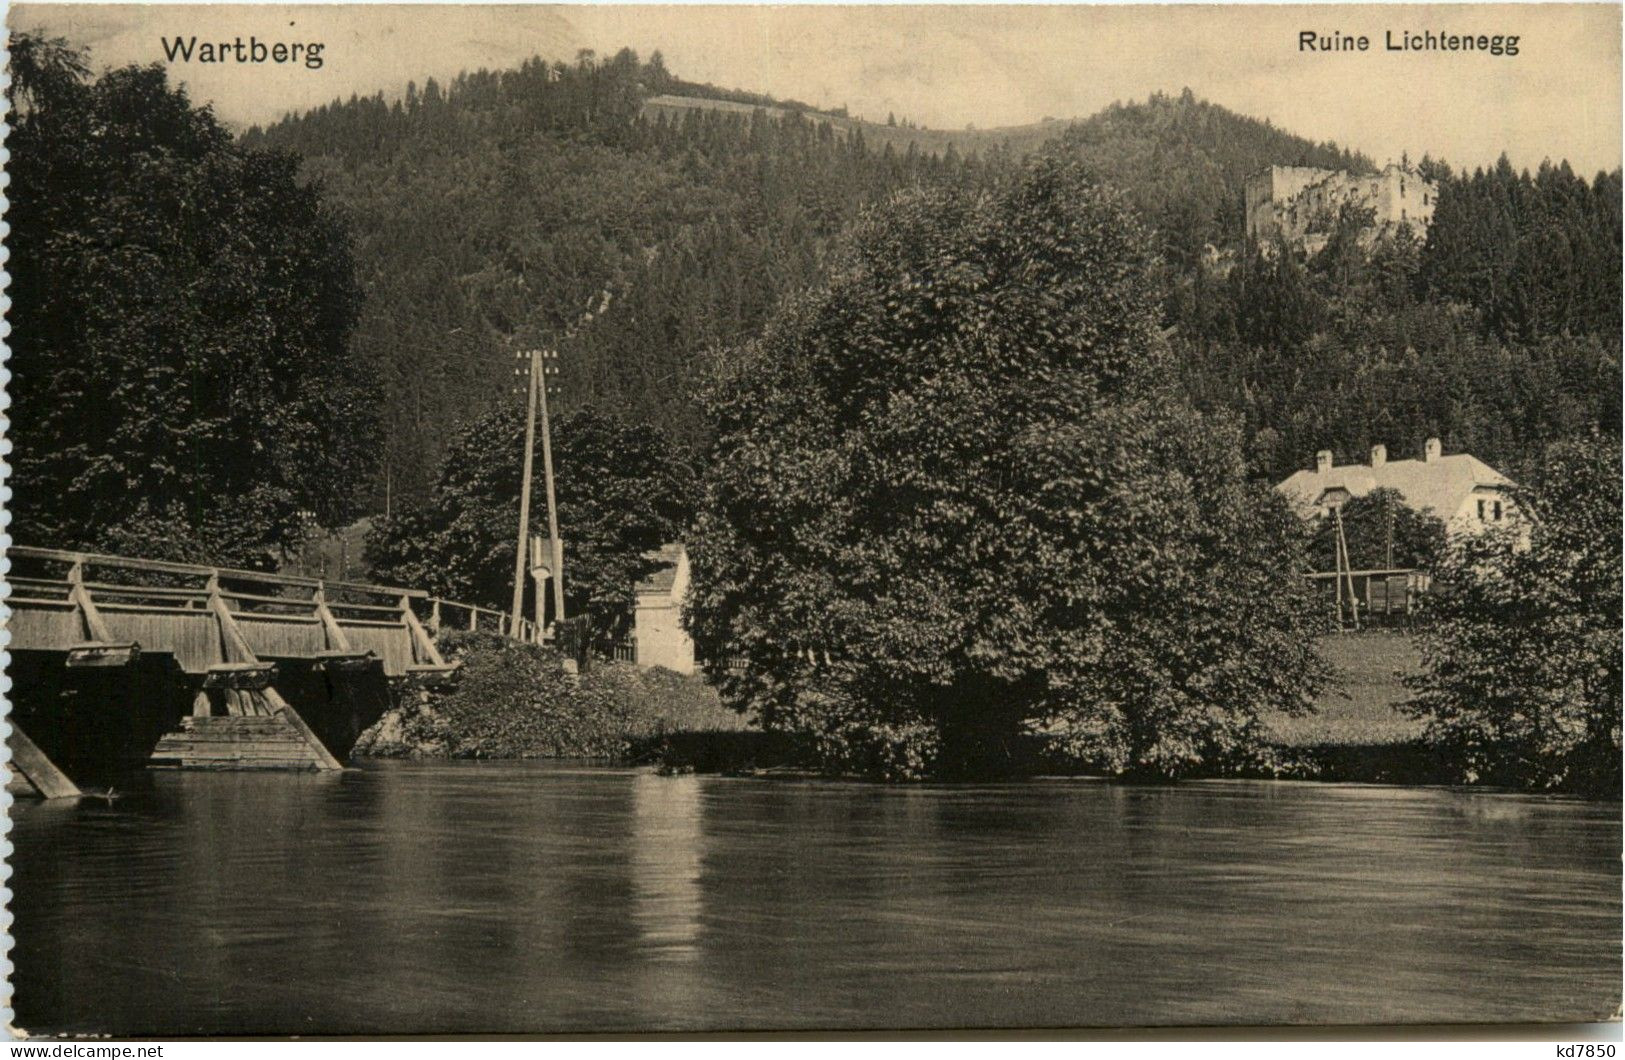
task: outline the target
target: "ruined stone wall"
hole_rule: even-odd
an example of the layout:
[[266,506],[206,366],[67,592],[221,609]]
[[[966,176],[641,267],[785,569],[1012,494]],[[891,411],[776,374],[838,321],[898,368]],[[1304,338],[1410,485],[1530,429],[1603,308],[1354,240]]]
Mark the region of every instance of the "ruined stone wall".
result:
[[1323,247],[1345,204],[1372,209],[1374,227],[1367,232],[1368,239],[1391,231],[1402,223],[1409,223],[1418,236],[1425,235],[1437,203],[1437,187],[1413,172],[1392,164],[1378,174],[1364,175],[1306,167],[1272,167],[1250,178],[1246,185],[1247,231],[1250,237],[1263,243],[1281,237],[1313,254]]

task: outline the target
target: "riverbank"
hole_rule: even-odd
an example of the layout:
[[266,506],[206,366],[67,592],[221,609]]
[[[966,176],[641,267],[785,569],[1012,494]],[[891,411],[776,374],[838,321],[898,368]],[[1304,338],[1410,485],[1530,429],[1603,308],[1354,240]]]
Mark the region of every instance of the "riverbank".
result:
[[[1215,775],[1282,779],[1411,784],[1451,783],[1455,779],[1421,739],[1425,723],[1397,709],[1411,697],[1403,679],[1420,671],[1420,654],[1413,638],[1404,632],[1380,630],[1327,636],[1320,649],[1334,670],[1334,682],[1317,698],[1315,714],[1297,718],[1276,714],[1263,719],[1271,737],[1262,760],[1253,766],[1236,768]],[[791,768],[797,764],[795,749],[785,738],[753,730],[722,732],[675,731],[661,741],[657,759],[668,772],[740,773]],[[1030,773],[1076,773],[1076,768],[1049,759],[1036,739],[1030,744]]]
[[[455,688],[408,699],[360,738],[354,752],[362,757],[422,759],[588,758],[652,763],[671,773],[747,773],[798,768],[801,764],[792,741],[779,734],[762,732],[722,705],[715,691],[700,678],[623,663],[598,662],[583,676],[566,675],[557,652],[481,633],[452,632],[443,636],[442,651],[464,664]],[[1260,763],[1228,772],[1233,776],[1412,784],[1447,783],[1453,779],[1420,740],[1423,724],[1396,709],[1410,696],[1402,678],[1419,670],[1420,658],[1412,637],[1398,632],[1376,631],[1327,637],[1321,648],[1336,673],[1336,682],[1319,697],[1315,714],[1299,718],[1277,715],[1263,719],[1272,739]],[[1073,772],[1063,763],[1050,761],[1034,740],[1030,773]]]

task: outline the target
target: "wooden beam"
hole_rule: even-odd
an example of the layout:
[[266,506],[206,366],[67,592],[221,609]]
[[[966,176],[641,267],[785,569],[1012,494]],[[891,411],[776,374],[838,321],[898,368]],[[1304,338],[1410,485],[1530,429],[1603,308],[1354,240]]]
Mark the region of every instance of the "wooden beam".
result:
[[109,627],[98,610],[89,592],[84,586],[81,565],[76,563],[69,571],[70,592],[68,596],[78,609],[83,620],[88,639],[94,642],[112,643],[115,639]]
[[1352,572],[1352,564],[1346,540],[1340,506],[1336,511],[1337,531],[1338,542],[1342,556],[1342,567],[1347,577],[1348,592],[1350,607],[1350,612],[1355,630],[1359,630],[1359,600],[1356,594]]
[[292,706],[283,699],[274,687],[268,687],[259,693],[271,714],[279,714],[300,733],[317,757],[320,769],[326,771],[338,771],[343,769],[343,765],[336,758]]
[[[306,604],[311,601],[285,596],[280,596],[225,590],[221,590],[221,595],[232,600],[274,604],[289,608],[296,608]],[[304,588],[302,585],[294,588]]]
[[103,642],[87,643],[68,647],[66,665],[70,668],[113,668],[128,666],[140,658],[140,646],[134,642],[115,643]]
[[[201,578],[225,578],[230,581],[246,581],[293,586],[313,587],[323,580],[314,577],[208,566],[167,561],[142,559],[23,546],[11,546],[6,552],[10,557],[44,560],[80,565],[107,566],[132,570],[195,575]],[[350,582],[327,582],[330,588],[340,589],[394,598],[404,595],[414,598],[428,598],[428,591]]]
[[323,588],[319,585],[313,597],[316,613],[322,623],[326,637],[327,647],[331,650],[349,652],[353,649],[346,635],[327,606]]
[[212,579],[210,585],[209,604],[218,621],[227,662],[246,663],[254,663],[259,661],[238,627],[232,613],[219,593],[217,580]]
[[[1413,576],[1422,573],[1413,568],[1397,568],[1393,569],[1370,569],[1354,570],[1349,573],[1356,577],[1396,576],[1401,575]],[[1340,579],[1345,577],[1345,572],[1341,570],[1331,571],[1310,572],[1304,575],[1307,579],[1316,580]]]
[[410,607],[408,598],[403,597],[401,601],[401,610],[404,624],[409,632],[418,651],[418,658],[437,666],[445,666],[444,661],[437,648],[420,621]]
[[50,799],[80,796],[81,791],[32,741],[12,717],[11,722],[11,735],[7,741],[11,752],[11,768],[24,778],[43,798]]
[[210,666],[204,676],[203,688],[208,689],[256,690],[268,686],[275,676],[276,664],[256,662],[252,663],[227,663]]

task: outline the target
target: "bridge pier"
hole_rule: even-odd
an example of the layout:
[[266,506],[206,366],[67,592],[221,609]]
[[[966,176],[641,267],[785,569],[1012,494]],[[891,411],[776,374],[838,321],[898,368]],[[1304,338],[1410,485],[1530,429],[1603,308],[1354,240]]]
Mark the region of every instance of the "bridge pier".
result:
[[212,666],[194,700],[191,714],[180,719],[179,728],[161,738],[148,760],[156,768],[339,770],[344,767],[300,715],[271,684],[275,666],[256,660]]

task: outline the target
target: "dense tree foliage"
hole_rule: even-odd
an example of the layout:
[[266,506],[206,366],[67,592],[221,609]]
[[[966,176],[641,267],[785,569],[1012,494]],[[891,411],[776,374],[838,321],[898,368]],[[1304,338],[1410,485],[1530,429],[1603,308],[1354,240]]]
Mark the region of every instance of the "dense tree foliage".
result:
[[[1382,488],[1349,500],[1340,507],[1349,565],[1355,570],[1392,569],[1432,570],[1444,554],[1446,540],[1445,525],[1436,513],[1418,511],[1409,506],[1398,491]],[[1310,561],[1316,570],[1337,571],[1337,523],[1332,516],[1319,519],[1310,549]]]
[[795,733],[824,764],[887,776],[966,775],[998,768],[1020,732],[1038,732],[1066,756],[1116,773],[1170,776],[1247,754],[1255,745],[1259,709],[1303,710],[1319,679],[1303,579],[1303,529],[1271,490],[1244,482],[1237,435],[1221,418],[1201,418],[1169,392],[1150,237],[1117,198],[1083,176],[1077,163],[1062,154],[1036,162],[997,196],[950,189],[904,193],[860,223],[820,289],[787,305],[759,340],[726,366],[708,404],[718,433],[706,467],[702,508],[690,545],[695,581],[688,618],[725,698],[772,729]]
[[[1115,105],[1088,119],[999,130],[953,132],[860,121],[807,106],[680,81],[655,54],[646,63],[626,52],[463,75],[449,86],[412,87],[402,102],[353,98],[248,134],[246,141],[296,148],[358,219],[368,303],[358,340],[385,385],[390,444],[376,498],[422,499],[452,428],[502,393],[512,345],[553,340],[596,311],[565,349],[563,402],[619,408],[685,445],[703,442],[706,427],[688,395],[707,350],[741,343],[758,332],[779,300],[816,281],[836,235],[866,205],[907,186],[988,187],[1006,179],[1021,155],[1055,140],[1115,187],[1153,228],[1169,293],[1162,311],[1185,388],[1198,407],[1240,415],[1253,474],[1278,480],[1322,448],[1358,455],[1376,441],[1405,449],[1435,435],[1502,468],[1518,464],[1556,438],[1618,421],[1618,285],[1620,232],[1618,172],[1583,182],[1561,164],[1520,176],[1505,165],[1469,177],[1427,158],[1420,166],[1442,185],[1435,225],[1426,236],[1406,229],[1373,248],[1354,238],[1352,220],[1315,261],[1248,250],[1243,238],[1245,178],[1271,163],[1369,171],[1371,160],[1332,144],[1317,144],[1185,94]],[[708,109],[713,100],[762,110]]]
[[1598,173],[1590,183],[1573,173],[1567,163],[1544,162],[1535,174],[1515,172],[1504,154],[1494,168],[1454,177],[1442,171],[1438,205],[1419,273],[1427,296],[1469,305],[1480,313],[1485,328],[1508,339],[1529,341],[1558,333],[1618,335],[1621,328],[1621,223],[1622,189],[1620,172]]
[[158,67],[116,69],[90,82],[75,54],[60,43],[22,35],[12,55],[23,106],[10,139],[11,350],[13,534],[24,542],[261,565],[296,538],[303,510],[332,526],[353,516],[358,489],[368,482],[375,427],[373,394],[348,350],[359,301],[345,229],[323,205],[319,188],[297,181],[293,156],[238,147],[206,108],[195,108]]
[[1556,443],[1546,451],[1535,478],[1519,499],[1533,521],[1524,527],[1460,539],[1439,575],[1430,607],[1435,620],[1422,637],[1424,673],[1412,683],[1418,694],[1409,707],[1428,722],[1426,737],[1467,781],[1617,796],[1621,780],[1621,453],[1618,435]]
[[1106,182],[1122,189],[1129,203],[1153,229],[1164,257],[1182,272],[1195,268],[1209,245],[1222,248],[1239,243],[1245,224],[1244,186],[1247,178],[1268,165],[1311,166],[1362,173],[1375,169],[1370,159],[1329,142],[1318,144],[1196,98],[1189,88],[1177,97],[1156,93],[1143,103],[1115,104],[1089,119],[1069,124],[1061,142]]
[[[569,613],[589,613],[600,630],[624,625],[630,612],[634,583],[654,568],[644,554],[682,536],[694,490],[688,465],[649,425],[632,425],[583,407],[553,426],[559,524],[565,543],[564,572]],[[511,403],[468,425],[451,446],[428,502],[379,521],[367,540],[367,560],[374,577],[391,583],[424,587],[446,597],[505,610],[511,605],[524,438],[524,411]],[[546,500],[539,456],[535,464],[531,516],[532,533],[547,535]]]
[[[1416,452],[1427,437],[1440,437],[1448,451],[1465,451],[1513,474],[1552,441],[1595,430],[1618,431],[1620,424],[1620,340],[1618,331],[1520,328],[1515,336],[1502,335],[1477,306],[1441,296],[1430,288],[1423,269],[1438,227],[1424,246],[1407,227],[1363,250],[1339,239],[1309,261],[1283,247],[1270,254],[1253,247],[1225,273],[1202,268],[1182,278],[1169,308],[1178,329],[1174,339],[1186,391],[1200,407],[1237,412],[1244,420],[1254,472],[1275,481],[1285,477],[1322,449],[1333,449],[1342,463],[1361,458],[1373,444],[1385,444],[1391,452]],[[1602,233],[1618,238],[1618,221],[1594,218]]]

